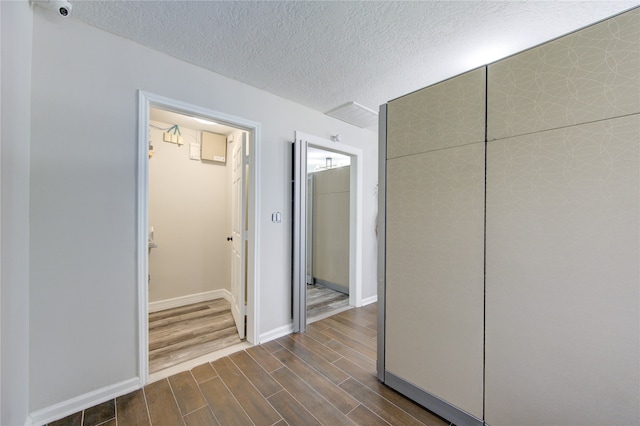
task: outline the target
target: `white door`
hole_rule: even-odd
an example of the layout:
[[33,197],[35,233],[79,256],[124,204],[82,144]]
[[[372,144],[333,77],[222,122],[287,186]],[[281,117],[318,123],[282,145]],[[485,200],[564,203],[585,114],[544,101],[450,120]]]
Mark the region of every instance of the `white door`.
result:
[[232,298],[231,307],[234,320],[241,339],[245,337],[245,316],[246,312],[245,291],[245,282],[246,278],[245,269],[246,255],[245,251],[246,231],[245,227],[246,221],[246,201],[245,168],[249,166],[246,157],[246,150],[247,138],[245,132],[240,139],[231,142],[232,178],[232,204],[231,211],[232,233],[231,290]]

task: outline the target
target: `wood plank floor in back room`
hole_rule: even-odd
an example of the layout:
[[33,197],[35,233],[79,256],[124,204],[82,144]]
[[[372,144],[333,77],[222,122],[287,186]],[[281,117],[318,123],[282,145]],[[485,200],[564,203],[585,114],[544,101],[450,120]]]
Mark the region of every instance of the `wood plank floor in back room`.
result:
[[308,322],[312,322],[326,317],[344,310],[348,309],[349,305],[349,295],[335,291],[320,285],[313,285],[307,284],[307,290],[306,297],[307,309],[306,313]]
[[216,299],[211,301],[203,302],[156,312],[149,314],[149,372],[153,373],[241,342],[232,316],[229,302],[224,299]]
[[380,383],[375,376],[376,344],[376,303],[362,308],[348,310],[309,325],[306,333],[288,335],[273,341],[241,351],[150,384],[139,390],[49,424],[56,426],[71,425],[137,426],[142,425],[319,425],[449,425],[448,423]]

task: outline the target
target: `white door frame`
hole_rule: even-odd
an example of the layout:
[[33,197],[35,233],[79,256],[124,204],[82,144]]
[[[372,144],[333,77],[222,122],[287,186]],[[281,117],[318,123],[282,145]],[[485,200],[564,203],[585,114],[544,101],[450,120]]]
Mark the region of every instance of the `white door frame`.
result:
[[[304,202],[299,205],[295,214],[299,214],[305,218],[303,224],[306,228],[306,185],[307,179],[306,156],[306,147],[311,146],[351,156],[350,177],[350,220],[349,265],[349,306],[358,307],[362,305],[363,231],[363,149],[296,131],[296,143],[304,145],[296,160],[301,163],[295,169],[297,181],[303,182],[304,188],[298,188],[304,192]],[[303,240],[294,242],[294,250],[301,252],[293,260],[299,264],[294,265],[294,331],[302,331],[306,330],[306,272],[306,243],[306,232],[298,232],[295,237]]]
[[196,116],[244,130],[249,133],[249,185],[248,202],[251,207],[248,211],[249,228],[248,232],[249,246],[246,254],[247,264],[247,329],[246,340],[252,344],[258,341],[259,319],[259,263],[259,217],[260,207],[257,195],[260,191],[258,178],[259,174],[260,123],[140,90],[138,96],[139,103],[138,116],[138,162],[137,185],[137,251],[138,315],[139,361],[138,370],[140,386],[144,386],[148,381],[148,238],[148,183],[149,111],[151,106],[186,115]]

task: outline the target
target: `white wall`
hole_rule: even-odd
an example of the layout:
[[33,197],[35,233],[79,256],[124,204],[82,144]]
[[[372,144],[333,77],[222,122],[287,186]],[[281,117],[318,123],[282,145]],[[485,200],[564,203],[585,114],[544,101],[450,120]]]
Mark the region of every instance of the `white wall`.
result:
[[[154,155],[149,161],[149,224],[154,227],[154,239],[158,246],[149,252],[149,303],[221,289],[230,290],[230,244],[225,240],[230,233],[230,227],[227,169],[226,163],[210,162],[190,159],[189,148],[190,143],[200,143],[201,132],[184,127],[179,127],[185,143],[181,146],[163,141],[163,131],[151,126],[150,133],[154,148]],[[167,128],[174,124],[151,121],[156,127]]]
[[1,358],[0,403],[1,411],[0,424],[5,425],[23,424],[28,414],[28,404],[29,310],[29,166],[31,55],[33,14],[27,1],[7,2],[0,2],[1,27],[1,155],[0,202],[1,206],[0,249],[2,254],[0,270],[1,296]]
[[[364,204],[365,216],[363,294],[365,298],[376,295],[375,199],[374,190],[377,180],[377,134],[354,127],[278,97],[158,53],[70,19],[62,20],[43,10],[35,10],[33,50],[31,177],[31,312],[30,409],[36,410],[137,376],[136,216],[137,89],[143,90],[261,123],[259,183],[260,223],[259,246],[259,334],[290,324],[290,176],[290,145],[295,129],[327,138],[340,132],[342,141],[364,149]],[[271,212],[282,211],[282,224],[271,223]]]

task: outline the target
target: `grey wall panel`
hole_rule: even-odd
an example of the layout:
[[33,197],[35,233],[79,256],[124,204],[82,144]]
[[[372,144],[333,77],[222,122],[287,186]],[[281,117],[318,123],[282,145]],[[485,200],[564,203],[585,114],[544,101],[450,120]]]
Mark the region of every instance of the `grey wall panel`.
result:
[[640,110],[640,8],[490,65],[488,72],[488,140],[492,140],[636,113]]
[[333,284],[332,288],[349,294],[349,246],[350,196],[350,167],[343,167],[314,173],[313,210],[313,277],[320,280]]
[[488,143],[487,163],[486,368],[486,421],[492,425],[565,425],[640,424],[639,273],[640,243],[639,227],[640,209],[640,114]]
[[[484,104],[476,97],[480,80],[474,71],[395,100],[388,104],[386,220],[385,305],[383,362],[385,374],[428,403],[432,397],[469,415],[492,425],[563,425],[640,424],[640,8],[491,65],[487,77],[487,178],[485,186],[482,137],[485,128]],[[486,191],[486,235],[483,220],[485,187]],[[486,267],[482,262],[486,242]]]
[[385,369],[396,376],[477,417],[482,419],[483,375],[483,265],[484,199],[484,143],[469,145],[389,160],[387,164],[387,211],[386,318]]
[[388,106],[388,159],[477,142],[484,142],[485,104],[485,68],[480,68],[418,91],[390,102]]

